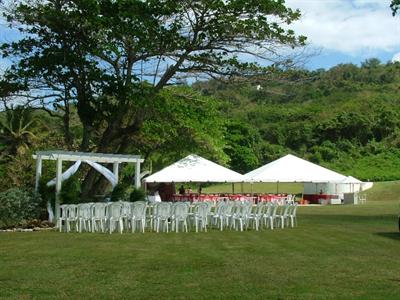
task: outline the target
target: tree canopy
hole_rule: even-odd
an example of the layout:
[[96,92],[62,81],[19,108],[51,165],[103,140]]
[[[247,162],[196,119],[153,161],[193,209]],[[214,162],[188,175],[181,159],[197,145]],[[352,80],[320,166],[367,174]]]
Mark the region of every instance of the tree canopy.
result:
[[102,152],[125,152],[129,146],[126,141],[133,141],[143,134],[144,122],[160,112],[154,110],[164,102],[160,93],[166,86],[202,76],[229,78],[234,76],[249,77],[265,73],[293,62],[279,50],[304,45],[305,38],[297,35],[286,25],[300,18],[300,11],[287,8],[282,0],[249,1],[233,0],[226,1],[216,0],[181,1],[173,0],[67,0],[27,1],[21,0],[4,8],[4,15],[10,24],[21,32],[21,38],[13,42],[1,44],[2,56],[12,59],[13,63],[5,75],[5,81],[18,86],[30,103],[48,109],[50,105],[64,114],[65,140],[70,144],[72,140],[69,124],[70,106],[75,103],[83,129],[79,150],[96,150]]
[[400,0],[392,0],[391,3],[390,8],[392,9],[392,13],[394,17],[395,16],[400,8]]

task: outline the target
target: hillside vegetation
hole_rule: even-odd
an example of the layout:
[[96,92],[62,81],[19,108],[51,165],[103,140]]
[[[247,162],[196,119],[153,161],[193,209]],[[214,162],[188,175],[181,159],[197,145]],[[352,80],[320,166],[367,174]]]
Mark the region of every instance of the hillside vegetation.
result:
[[349,64],[338,65],[328,70],[319,70],[313,71],[299,70],[287,72],[263,79],[258,79],[251,83],[233,83],[227,84],[216,81],[198,83],[193,86],[202,93],[225,101],[221,108],[223,115],[229,120],[226,152],[230,156],[232,167],[238,171],[246,172],[288,153],[292,153],[345,174],[350,174],[363,180],[378,181],[400,179],[400,112],[399,108],[400,64],[382,64],[378,59],[369,59],[360,66]]
[[[400,64],[383,64],[375,59],[369,59],[360,66],[350,65],[339,65],[328,70],[307,71],[303,70],[279,71],[270,76],[251,80],[223,82],[214,80],[203,82],[197,82],[190,86],[172,87],[165,92],[162,108],[167,114],[162,118],[156,114],[144,122],[141,135],[128,143],[125,153],[141,154],[145,159],[144,169],[150,169],[154,172],[190,153],[196,153],[225,165],[239,172],[244,173],[289,153],[299,156],[347,175],[355,176],[362,180],[383,181],[400,179],[400,113],[399,108]],[[30,188],[34,186],[34,162],[31,156],[34,151],[50,149],[81,150],[80,143],[84,132],[75,107],[71,105],[67,116],[62,106],[51,109],[28,109],[13,107],[0,114],[0,150],[1,154],[0,169],[0,190],[17,186]],[[44,162],[44,181],[54,177],[55,170],[53,162]],[[121,180],[132,183],[133,168],[122,169]],[[84,177],[88,169],[83,167],[80,177]],[[98,151],[93,143],[90,149]]]

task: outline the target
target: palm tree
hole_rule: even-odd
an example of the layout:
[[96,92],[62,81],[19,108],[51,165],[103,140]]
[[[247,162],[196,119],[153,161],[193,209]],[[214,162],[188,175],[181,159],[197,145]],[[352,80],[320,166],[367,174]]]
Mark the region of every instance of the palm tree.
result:
[[0,142],[4,147],[1,151],[3,156],[8,155],[14,156],[18,154],[24,154],[29,148],[32,145],[33,141],[36,137],[31,128],[35,125],[36,121],[32,115],[32,110],[25,108],[21,106],[17,106],[16,108],[9,109],[6,111],[5,120],[0,121]]

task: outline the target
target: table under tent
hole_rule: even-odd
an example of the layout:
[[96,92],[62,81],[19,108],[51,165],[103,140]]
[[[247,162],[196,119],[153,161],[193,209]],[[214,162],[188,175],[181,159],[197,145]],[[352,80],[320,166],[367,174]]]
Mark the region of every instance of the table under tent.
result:
[[302,197],[307,203],[322,204],[340,204],[345,196],[349,193],[353,195],[372,186],[372,183],[364,183],[352,177],[348,177],[290,154],[289,154],[274,161],[252,171],[244,175],[246,182],[254,183],[261,182],[273,182],[279,185],[279,183],[304,183],[304,189]]
[[[373,182],[363,182],[351,176],[347,176],[343,181],[335,183],[334,182],[318,183],[304,183],[304,193],[308,195],[315,195],[314,198],[322,198],[318,196],[322,191],[322,197],[325,197],[325,195],[338,195],[338,198],[345,204],[357,204],[366,202],[366,194],[363,192],[365,191],[373,186]],[[338,204],[337,202],[332,204]],[[327,199],[324,200],[328,201]]]

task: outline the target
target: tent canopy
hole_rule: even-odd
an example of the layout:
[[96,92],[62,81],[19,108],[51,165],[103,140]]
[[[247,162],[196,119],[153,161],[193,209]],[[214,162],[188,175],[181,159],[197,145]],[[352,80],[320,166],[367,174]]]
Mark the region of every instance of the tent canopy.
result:
[[290,154],[287,155],[276,160],[250,172],[244,175],[247,181],[252,182],[316,182],[314,183],[323,182],[340,182],[346,179],[346,176],[335,172],[315,164],[302,159]]
[[236,172],[194,154],[191,154],[184,158],[144,179],[144,181],[148,183],[155,182],[244,182],[244,176]]
[[358,180],[358,179],[351,176],[346,177],[343,181],[342,181],[339,183],[352,184],[359,184],[363,183],[362,181]]

